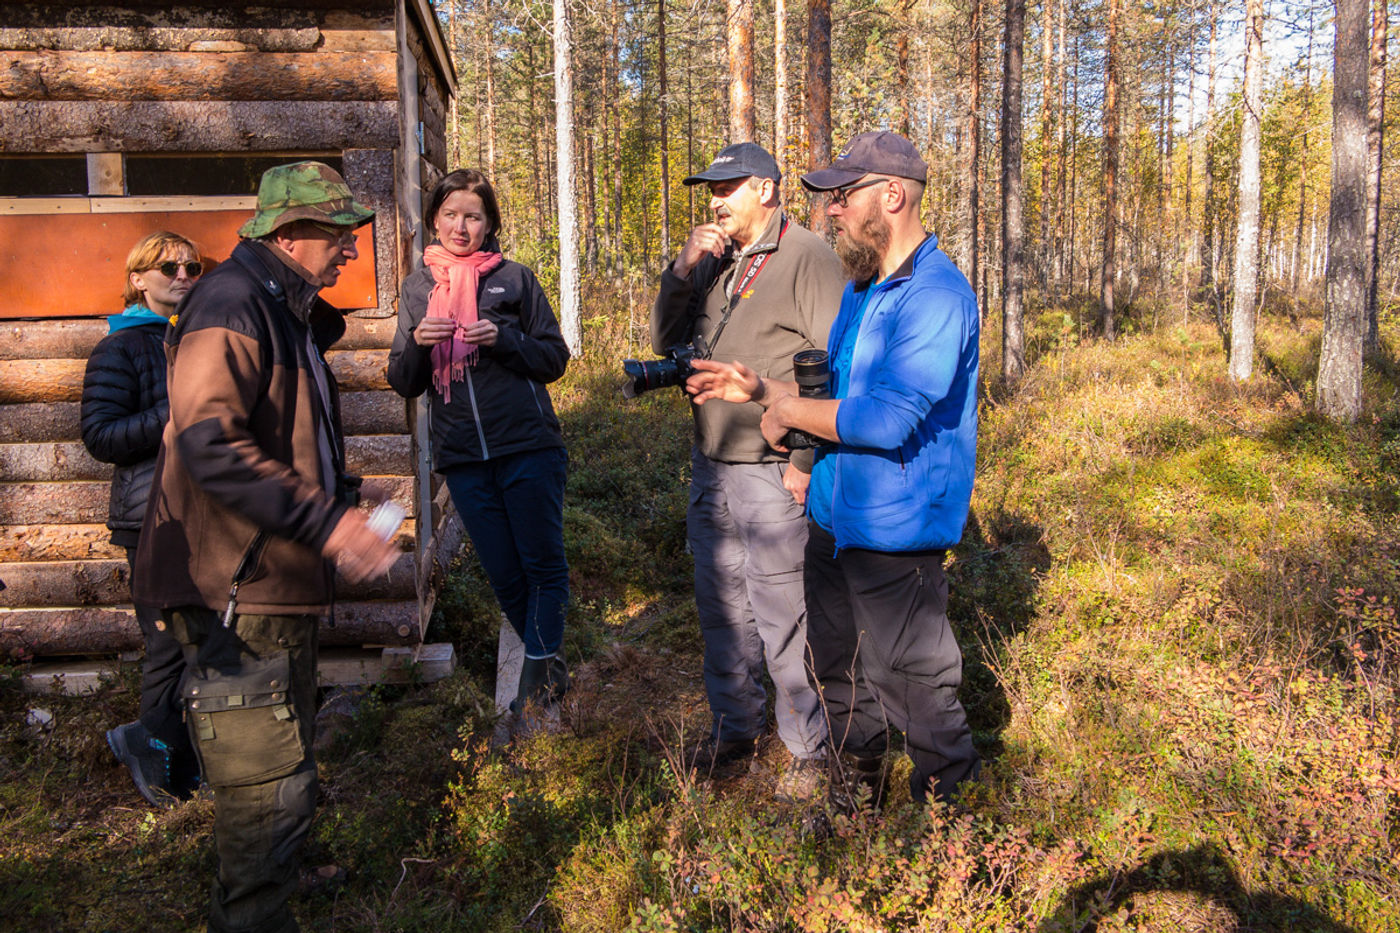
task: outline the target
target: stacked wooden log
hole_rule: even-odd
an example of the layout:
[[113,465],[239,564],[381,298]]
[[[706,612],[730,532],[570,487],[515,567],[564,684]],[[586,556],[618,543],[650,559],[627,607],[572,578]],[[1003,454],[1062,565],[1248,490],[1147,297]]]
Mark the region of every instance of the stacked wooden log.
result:
[[[87,355],[108,330],[105,319],[4,321],[0,350],[0,575],[7,587],[0,595],[0,653],[16,656],[103,653],[140,648],[140,635],[129,607],[129,581],[124,552],[110,543],[106,522],[111,466],[92,460],[79,440],[79,405]],[[417,534],[409,406],[388,388],[384,375],[395,319],[351,317],[345,338],[327,356],[341,388],[349,470],[384,483],[410,517],[398,535],[405,554],[385,579],[354,585],[341,582],[334,628],[323,628],[322,640],[330,644],[410,644],[421,640],[419,586],[442,567],[430,559],[421,570],[414,554]]]

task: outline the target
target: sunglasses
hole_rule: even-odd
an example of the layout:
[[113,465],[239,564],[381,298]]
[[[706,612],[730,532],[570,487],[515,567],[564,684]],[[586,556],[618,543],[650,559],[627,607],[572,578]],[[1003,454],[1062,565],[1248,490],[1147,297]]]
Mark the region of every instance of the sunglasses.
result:
[[876,178],[839,188],[830,191],[832,202],[843,208],[847,207],[849,194],[860,189],[883,183],[890,182],[890,178]]
[[356,244],[355,230],[314,221],[306,221],[313,227],[337,240],[338,245],[343,249]]
[[199,261],[187,261],[183,262],[171,261],[165,261],[149,268],[157,270],[164,276],[172,279],[176,277],[180,268],[183,267],[188,277],[192,279],[201,276],[203,269],[203,264]]

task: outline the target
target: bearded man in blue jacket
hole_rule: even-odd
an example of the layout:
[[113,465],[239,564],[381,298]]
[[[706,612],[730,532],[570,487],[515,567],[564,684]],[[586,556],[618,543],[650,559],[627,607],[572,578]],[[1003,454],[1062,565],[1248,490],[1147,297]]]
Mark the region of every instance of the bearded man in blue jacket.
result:
[[892,132],[857,135],[830,167],[802,176],[805,188],[832,194],[828,212],[838,235],[837,248],[850,279],[829,337],[830,399],[801,398],[795,384],[762,378],[744,365],[697,360],[687,388],[697,403],[757,401],[766,408],[760,427],[776,449],[791,428],[828,440],[817,451],[808,498],[809,538],[804,559],[809,649],[830,719],[831,742],[854,761],[857,775],[875,784],[883,766],[889,725],[901,730],[914,767],[910,787],[914,800],[949,799],[961,781],[976,776],[980,764],[957,692],[962,680],[962,656],[947,619],[946,551],[960,540],[968,514],[976,450],[979,318],[975,295],[967,280],[923,229],[919,213],[928,168],[911,142]]

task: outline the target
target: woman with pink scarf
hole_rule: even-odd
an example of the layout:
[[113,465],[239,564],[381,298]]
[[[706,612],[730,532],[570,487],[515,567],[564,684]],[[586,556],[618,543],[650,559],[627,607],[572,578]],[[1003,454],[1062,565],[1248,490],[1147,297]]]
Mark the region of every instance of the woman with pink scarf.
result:
[[567,688],[568,676],[561,649],[568,594],[568,569],[564,552],[562,511],[567,459],[561,432],[546,385],[562,377],[570,354],[548,300],[531,270],[502,256],[498,240],[502,222],[495,193],[485,176],[474,170],[457,170],[443,177],[430,196],[426,218],[436,240],[424,251],[424,266],[402,284],[398,326],[388,365],[388,381],[398,393],[409,399],[428,392],[433,469],[442,474],[505,616],[525,643],[525,660],[513,712],[557,702]]

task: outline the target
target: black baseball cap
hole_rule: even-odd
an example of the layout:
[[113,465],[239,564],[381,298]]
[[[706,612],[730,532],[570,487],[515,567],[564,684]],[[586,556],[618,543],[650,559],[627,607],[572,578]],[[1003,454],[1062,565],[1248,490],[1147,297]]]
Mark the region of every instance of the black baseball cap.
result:
[[863,133],[854,137],[829,167],[805,174],[800,179],[803,186],[812,191],[827,191],[847,186],[857,181],[866,174],[882,174],[926,182],[928,167],[913,144],[903,136],[889,131]]
[[723,181],[751,177],[765,178],[778,182],[782,175],[773,156],[755,142],[742,142],[725,147],[718,153],[708,168],[683,180],[683,184],[689,186],[707,182]]

